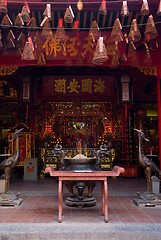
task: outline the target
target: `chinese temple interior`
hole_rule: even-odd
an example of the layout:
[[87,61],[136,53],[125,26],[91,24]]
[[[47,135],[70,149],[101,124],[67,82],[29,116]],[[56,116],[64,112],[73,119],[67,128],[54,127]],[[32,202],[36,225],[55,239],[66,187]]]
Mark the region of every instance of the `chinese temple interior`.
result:
[[75,2],[35,0],[25,1],[0,1],[0,127],[0,154],[13,152],[13,143],[9,142],[16,128],[24,128],[20,138],[20,160],[16,171],[23,171],[25,158],[38,158],[39,169],[38,173],[40,177],[46,166],[52,165],[55,169],[59,169],[59,162],[55,156],[51,156],[50,151],[57,144],[61,144],[64,149],[69,149],[69,155],[74,156],[79,149],[87,156],[92,156],[92,149],[97,149],[105,143],[112,151],[111,157],[103,159],[101,163],[102,170],[111,170],[114,164],[125,167],[124,177],[139,177],[142,173],[138,160],[138,137],[134,129],[142,129],[149,142],[145,142],[144,151],[148,154],[153,154],[155,163],[160,167],[161,138],[161,112],[160,86],[161,38],[159,34],[161,29],[161,5],[159,0],[148,0],[148,2],[140,0],[122,1],[112,0],[106,1],[102,0],[98,1],[86,0]]

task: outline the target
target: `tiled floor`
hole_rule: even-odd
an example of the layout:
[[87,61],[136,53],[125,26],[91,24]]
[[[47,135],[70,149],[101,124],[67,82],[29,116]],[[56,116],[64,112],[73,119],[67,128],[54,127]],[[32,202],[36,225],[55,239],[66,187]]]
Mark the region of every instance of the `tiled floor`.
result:
[[[0,223],[51,223],[57,221],[58,211],[57,181],[53,178],[47,177],[34,182],[28,182],[21,180],[15,182],[11,182],[10,187],[10,191],[15,192],[20,192],[20,196],[23,200],[22,204],[18,207],[0,207]],[[144,192],[146,188],[145,180],[143,178],[139,179],[131,178],[133,179],[125,178],[119,178],[115,179],[109,179],[109,198],[108,196],[109,204],[109,222],[138,223],[161,223],[161,207],[138,207],[133,203],[133,199],[137,197],[136,192]],[[100,183],[97,183],[93,193],[97,201],[96,205],[94,207],[86,208],[75,208],[66,206],[65,200],[68,195],[68,191],[64,185],[63,222],[88,222],[86,223],[94,222],[96,223],[104,220],[101,214],[101,204]],[[158,196],[161,198],[161,195]]]

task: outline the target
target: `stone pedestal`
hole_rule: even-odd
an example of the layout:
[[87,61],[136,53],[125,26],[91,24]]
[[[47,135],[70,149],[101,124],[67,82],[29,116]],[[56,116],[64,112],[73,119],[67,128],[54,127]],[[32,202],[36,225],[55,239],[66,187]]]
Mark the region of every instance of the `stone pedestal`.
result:
[[5,176],[1,176],[0,179],[0,193],[5,193]]
[[6,206],[12,206],[17,207],[21,204],[23,200],[20,198],[19,197],[20,193],[16,194],[9,191],[10,192],[4,193],[0,193],[0,205],[1,207]]
[[160,199],[153,193],[147,192],[142,193],[144,194],[137,193],[138,197],[139,198],[134,199],[133,202],[139,207],[154,207],[160,205],[161,205],[161,199]]

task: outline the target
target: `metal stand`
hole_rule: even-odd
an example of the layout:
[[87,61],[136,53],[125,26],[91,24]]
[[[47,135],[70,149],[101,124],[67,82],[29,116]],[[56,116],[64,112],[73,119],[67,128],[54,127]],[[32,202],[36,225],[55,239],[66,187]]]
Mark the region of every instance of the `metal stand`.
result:
[[85,197],[81,200],[80,200],[76,197],[67,197],[66,201],[65,202],[67,206],[76,207],[81,207],[79,208],[87,207],[91,207],[96,205],[96,199],[94,197],[88,198],[89,197]]

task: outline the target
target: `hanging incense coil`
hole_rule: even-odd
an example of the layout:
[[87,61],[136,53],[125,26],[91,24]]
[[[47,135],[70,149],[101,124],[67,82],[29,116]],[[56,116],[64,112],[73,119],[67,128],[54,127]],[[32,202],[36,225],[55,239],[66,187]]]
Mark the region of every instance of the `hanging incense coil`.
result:
[[139,28],[137,24],[137,20],[135,19],[133,19],[130,30],[128,37],[129,41],[134,42],[136,42],[140,40],[141,38],[141,36]]
[[159,16],[161,16],[161,0],[160,0],[157,12],[158,17]]
[[112,40],[110,41],[117,42],[123,41],[123,37],[122,28],[119,18],[117,18],[114,23],[110,38]]
[[41,35],[42,37],[49,38],[47,37],[53,38],[53,35],[50,24],[49,19],[45,19],[47,20],[45,21]]
[[124,16],[128,16],[129,14],[128,6],[127,5],[127,1],[123,1],[123,4],[121,10],[121,15]]
[[35,57],[31,47],[30,43],[27,41],[24,48],[21,60],[35,60]]
[[68,7],[66,10],[64,17],[64,22],[69,23],[73,23],[73,16],[70,8]]
[[136,64],[136,67],[138,63],[138,59],[136,51],[134,48],[135,47],[131,45],[133,44],[129,44],[127,55],[127,60],[132,63],[133,63],[135,67]]
[[17,42],[16,46],[17,46],[19,50],[23,50],[27,39],[27,36],[23,33],[21,32],[18,38],[17,37]]
[[143,0],[142,6],[140,12],[140,14],[144,16],[149,14],[149,8],[148,1],[147,0]]
[[25,5],[24,5],[21,12],[21,16],[24,22],[29,22],[30,18],[30,17],[27,6]]
[[47,16],[49,20],[50,19],[51,21],[51,4],[47,4],[45,9],[43,13],[43,16]]
[[60,40],[60,42],[64,42],[65,41],[67,36],[66,35],[65,30],[63,24],[63,19],[61,18],[60,17],[56,32],[54,36],[56,38]]
[[15,48],[15,44],[14,41],[15,37],[11,29],[7,36],[8,44],[7,43],[7,48]]
[[39,31],[37,31],[35,36],[33,40],[35,51],[33,52],[37,54],[41,51],[42,51],[43,40],[41,36],[41,32]]
[[92,62],[95,64],[99,64],[97,65],[104,64],[102,63],[108,60],[107,52],[105,46],[103,42],[103,37],[100,37],[97,42],[96,48]]
[[12,24],[13,26],[13,24],[7,14],[3,17],[1,24],[2,28],[9,28]]
[[0,5],[0,13],[2,13],[6,14],[8,12],[7,5],[4,0],[1,0]]
[[94,22],[93,20],[90,28],[89,33],[88,35],[90,39],[94,42],[98,39],[99,35],[99,28],[97,23],[94,19]]
[[15,25],[20,27],[24,26],[24,22],[20,13],[16,16]]
[[156,38],[158,35],[157,28],[156,30],[155,24],[153,18],[153,17],[154,16],[150,15],[147,22],[145,31],[144,36],[145,34],[145,39],[147,42],[151,40]]
[[107,15],[106,1],[104,0],[102,0],[102,2],[99,9],[99,13],[103,15]]

